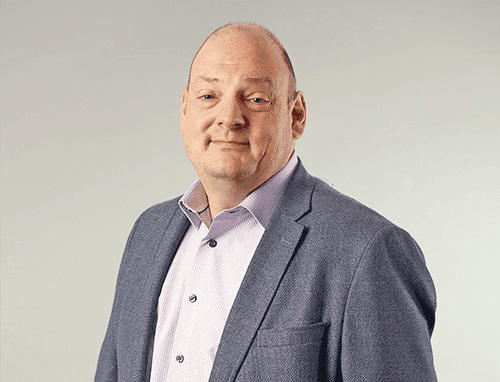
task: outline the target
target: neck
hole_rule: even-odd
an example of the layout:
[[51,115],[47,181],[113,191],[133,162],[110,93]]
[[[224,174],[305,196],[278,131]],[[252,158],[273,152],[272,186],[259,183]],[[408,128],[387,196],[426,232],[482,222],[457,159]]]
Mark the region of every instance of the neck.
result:
[[[210,213],[211,222],[221,211],[233,208],[239,205],[249,194],[262,185],[271,177],[281,170],[288,161],[272,172],[265,172],[253,177],[243,179],[239,178],[221,178],[213,177],[207,174],[198,174],[207,195]],[[288,159],[289,161],[293,154],[293,150]],[[204,223],[209,226],[210,221]]]
[[257,186],[245,184],[247,182],[241,182],[217,179],[200,179],[207,194],[211,217],[212,221],[221,211],[233,208],[239,205]]

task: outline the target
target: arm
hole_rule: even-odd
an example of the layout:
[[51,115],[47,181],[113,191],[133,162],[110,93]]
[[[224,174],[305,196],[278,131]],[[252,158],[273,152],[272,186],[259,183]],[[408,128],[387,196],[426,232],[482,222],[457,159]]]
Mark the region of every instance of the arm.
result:
[[350,289],[346,307],[342,338],[342,351],[341,358],[343,381],[423,381],[428,382],[437,380],[434,368],[430,339],[435,320],[436,298],[434,286],[426,267],[423,255],[414,240],[404,231],[396,227],[388,226],[379,231],[368,244],[358,266]]
[[123,275],[127,267],[126,254],[131,242],[139,221],[138,218],[128,238],[123,257],[121,263],[117,281],[114,300],[111,315],[106,333],[100,353],[95,378],[95,382],[118,382],[118,364],[117,349],[116,334],[118,327],[122,301],[121,296],[123,293]]

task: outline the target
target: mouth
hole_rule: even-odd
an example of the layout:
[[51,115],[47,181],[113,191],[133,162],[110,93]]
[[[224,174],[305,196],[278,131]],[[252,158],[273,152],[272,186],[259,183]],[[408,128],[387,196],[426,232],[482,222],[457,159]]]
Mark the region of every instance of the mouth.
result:
[[220,140],[213,140],[210,142],[222,148],[241,148],[239,149],[248,148],[249,146],[249,142],[232,141]]

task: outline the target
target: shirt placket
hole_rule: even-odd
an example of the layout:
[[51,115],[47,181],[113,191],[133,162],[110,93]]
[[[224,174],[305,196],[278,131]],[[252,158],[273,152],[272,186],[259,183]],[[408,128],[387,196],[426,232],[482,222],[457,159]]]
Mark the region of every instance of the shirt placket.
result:
[[[211,262],[216,254],[214,253],[214,239],[210,239],[210,230],[208,234],[200,238],[200,243],[192,266],[186,279],[185,285],[177,327],[176,334],[170,358],[169,377],[176,381],[190,381],[195,380],[199,370],[204,368],[206,360],[199,343],[197,343],[199,327],[199,322],[204,319],[204,313],[207,309],[208,296],[204,293],[210,277]],[[199,227],[206,233],[208,231],[203,227]]]

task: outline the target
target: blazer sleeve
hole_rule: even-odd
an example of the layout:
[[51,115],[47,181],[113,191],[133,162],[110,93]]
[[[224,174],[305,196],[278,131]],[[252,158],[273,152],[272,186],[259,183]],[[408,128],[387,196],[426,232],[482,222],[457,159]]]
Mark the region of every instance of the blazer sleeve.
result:
[[429,382],[438,380],[434,369],[430,338],[434,327],[436,304],[436,293],[421,250],[408,233],[395,226],[387,226],[375,234],[367,245],[357,267],[347,300],[343,327],[341,349],[341,373],[344,381],[384,381],[411,382],[422,381]]
[[128,250],[133,239],[134,234],[139,223],[139,218],[135,223],[133,228],[128,238],[123,257],[120,265],[111,315],[100,353],[95,378],[95,382],[118,382],[118,359],[117,350],[118,346],[117,341],[117,333],[122,303],[123,303],[122,295],[124,291],[122,287],[123,283],[124,275],[126,272],[128,259],[127,254]]

